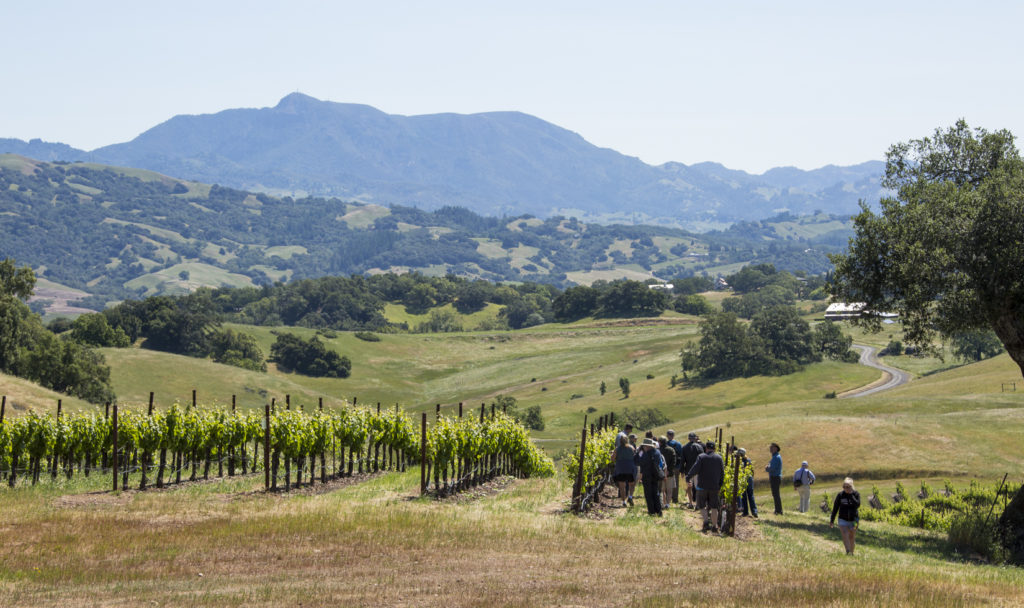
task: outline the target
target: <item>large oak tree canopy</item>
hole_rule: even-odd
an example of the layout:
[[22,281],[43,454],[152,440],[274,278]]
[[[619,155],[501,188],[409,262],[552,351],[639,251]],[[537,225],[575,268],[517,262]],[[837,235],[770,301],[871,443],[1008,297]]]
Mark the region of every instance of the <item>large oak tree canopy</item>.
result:
[[[832,256],[836,268],[830,290],[835,299],[850,302],[864,302],[869,310],[898,312],[902,316],[906,341],[926,349],[938,332],[946,335],[977,328],[992,328],[1024,374],[1024,166],[1010,131],[971,130],[963,120],[945,131],[937,129],[932,137],[896,144],[889,149],[883,185],[896,193],[895,197],[882,199],[879,216],[862,203],[862,212],[854,218],[854,234],[848,254]],[[866,317],[859,322],[877,330],[881,321],[876,317]]]

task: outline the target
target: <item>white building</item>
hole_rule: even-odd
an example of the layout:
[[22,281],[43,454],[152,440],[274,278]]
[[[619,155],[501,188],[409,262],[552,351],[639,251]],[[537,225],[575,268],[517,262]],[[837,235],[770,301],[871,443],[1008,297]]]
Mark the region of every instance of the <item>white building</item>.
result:
[[832,321],[839,321],[859,318],[863,316],[878,316],[887,319],[891,319],[899,316],[895,313],[883,312],[882,313],[866,310],[866,304],[861,302],[855,302],[853,303],[833,303],[828,306],[825,313],[825,319]]

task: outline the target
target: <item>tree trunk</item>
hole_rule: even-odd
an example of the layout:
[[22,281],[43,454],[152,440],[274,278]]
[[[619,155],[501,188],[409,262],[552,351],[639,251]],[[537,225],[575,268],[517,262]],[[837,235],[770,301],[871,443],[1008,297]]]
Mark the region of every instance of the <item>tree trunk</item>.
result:
[[1001,315],[993,325],[993,329],[1011,357],[1021,370],[1022,376],[1024,376],[1024,319],[1016,309],[1010,309]]
[[166,448],[161,448],[159,455],[159,461],[156,484],[157,488],[164,488],[164,477],[166,462]]
[[14,488],[16,483],[17,475],[17,470],[19,462],[18,463],[19,459],[17,451],[15,451],[12,457],[12,464],[10,473],[8,479],[8,483],[10,488]]
[[999,520],[999,527],[1002,544],[1008,553],[1008,561],[1019,566],[1024,566],[1024,486],[1022,486],[1007,506]]

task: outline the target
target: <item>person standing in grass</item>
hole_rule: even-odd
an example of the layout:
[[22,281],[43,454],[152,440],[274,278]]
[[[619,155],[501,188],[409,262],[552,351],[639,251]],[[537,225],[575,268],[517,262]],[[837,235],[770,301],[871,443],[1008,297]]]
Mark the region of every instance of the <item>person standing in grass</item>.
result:
[[795,472],[793,478],[794,487],[798,493],[800,501],[799,508],[799,513],[805,513],[809,510],[809,506],[811,491],[811,486],[815,481],[815,476],[808,467],[808,461],[803,461],[800,469]]
[[858,512],[860,504],[860,494],[854,489],[853,480],[848,477],[843,481],[842,491],[835,498],[830,520],[830,528],[834,528],[838,514],[838,522],[847,555],[853,555],[855,546],[855,534],[859,519]]
[[781,481],[783,470],[783,465],[781,455],[781,449],[779,445],[773,442],[769,446],[771,457],[769,464],[765,466],[765,471],[768,472],[771,491],[774,503],[775,515],[782,515],[781,486]]
[[[753,487],[753,475],[748,477],[746,489],[741,496],[742,517],[751,516],[756,519],[758,517],[757,508],[754,498]],[[741,466],[745,467],[751,464],[751,460],[747,457],[745,448],[738,448],[737,453],[741,459]]]
[[[698,435],[694,432],[690,432],[688,436],[688,442],[683,448],[683,460],[681,469],[685,474],[693,467],[700,455],[704,453],[704,445],[699,442]],[[686,483],[687,483],[686,490],[688,501],[687,508],[694,508],[695,498],[695,492],[693,484],[687,478]]]
[[642,452],[640,458],[640,472],[647,508],[650,515],[662,516],[662,508],[660,490],[661,475],[658,471],[664,471],[665,464],[657,443],[652,438],[645,438],[642,444]]
[[640,478],[640,462],[641,450],[637,443],[637,435],[630,433],[628,437],[629,438],[629,442],[634,451],[634,480],[628,484],[628,498],[627,500],[630,507],[634,504],[634,499],[635,487]]
[[627,507],[627,498],[631,498],[632,494],[628,491],[635,481],[635,448],[629,444],[628,436],[624,434],[619,434],[616,448],[614,452],[614,470],[613,479],[617,485],[619,493],[619,498],[622,507]]
[[713,441],[708,441],[705,445],[705,453],[699,456],[695,464],[687,473],[687,482],[696,477],[697,508],[702,510],[704,522],[703,529],[706,532],[709,528],[714,532],[718,532],[721,484],[724,478],[724,462],[721,456],[715,452],[715,445]]
[[667,437],[663,436],[658,439],[659,448],[666,465],[666,476],[661,482],[661,487],[663,502],[663,507],[666,508],[670,505],[675,483],[677,472],[676,454],[674,448],[668,445],[668,441]]
[[679,502],[679,488],[680,472],[682,468],[683,458],[683,445],[674,439],[675,435],[674,430],[669,429],[666,433],[667,440],[667,445],[671,447],[675,453],[675,463],[676,463],[671,500],[674,504]]

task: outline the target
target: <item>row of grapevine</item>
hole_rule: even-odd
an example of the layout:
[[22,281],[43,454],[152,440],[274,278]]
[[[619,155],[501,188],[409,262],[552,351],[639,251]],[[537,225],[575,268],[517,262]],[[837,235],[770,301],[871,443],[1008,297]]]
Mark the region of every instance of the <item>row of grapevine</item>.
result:
[[[901,482],[897,482],[895,494],[887,497],[882,494],[876,485],[872,487],[871,494],[862,504],[859,514],[863,521],[875,521],[942,532],[948,532],[956,519],[979,511],[987,514],[986,519],[992,521],[999,519],[1010,497],[1020,490],[1020,485],[1012,483],[1006,485],[1004,477],[1004,483],[997,486],[985,486],[973,479],[967,488],[957,490],[950,481],[945,481],[943,490],[936,491],[925,481],[921,482],[920,489],[915,495],[910,495]],[[823,510],[832,511],[831,498],[826,493],[823,504]]]
[[423,438],[421,456],[424,466],[421,475],[421,494],[429,491],[429,482],[433,478],[434,494],[441,496],[467,489],[500,475],[513,475],[519,477],[546,477],[554,474],[554,464],[530,439],[529,432],[518,421],[504,413],[493,411],[488,418],[482,408],[479,422],[473,417],[460,417],[438,416],[434,424],[427,428],[426,414],[423,415]]
[[[139,489],[146,489],[154,472],[157,488],[172,480],[180,484],[183,471],[191,470],[188,480],[198,480],[200,466],[204,480],[209,478],[212,463],[216,463],[221,477],[225,463],[231,477],[239,467],[242,475],[263,467],[268,488],[276,489],[283,460],[285,489],[291,489],[293,465],[297,485],[302,483],[307,470],[310,484],[315,480],[316,464],[319,459],[321,483],[329,476],[345,475],[345,454],[348,449],[347,475],[358,465],[358,472],[405,467],[418,444],[411,419],[398,409],[374,412],[363,408],[347,407],[331,411],[316,410],[311,413],[290,409],[290,401],[285,409],[268,406],[264,413],[211,406],[174,404],[165,411],[145,411],[114,407],[113,417],[109,410],[62,416],[59,405],[56,417],[31,411],[15,420],[0,420],[0,479],[13,488],[24,475],[35,485],[44,473],[56,480],[59,473],[70,479],[76,471],[87,476],[95,472],[106,474],[112,469],[121,472],[121,487],[127,487],[129,472],[141,472]],[[330,470],[325,459],[328,453],[332,454]]]
[[614,413],[599,417],[597,424],[590,424],[590,433],[588,438],[586,416],[581,435],[580,451],[569,455],[564,464],[564,470],[573,482],[572,509],[578,513],[585,511],[588,505],[592,503],[606,484],[610,482],[614,466],[614,452],[617,433],[614,422]]

